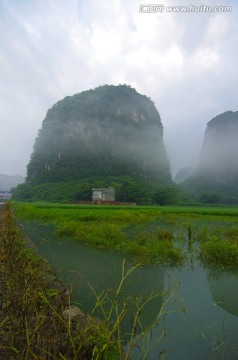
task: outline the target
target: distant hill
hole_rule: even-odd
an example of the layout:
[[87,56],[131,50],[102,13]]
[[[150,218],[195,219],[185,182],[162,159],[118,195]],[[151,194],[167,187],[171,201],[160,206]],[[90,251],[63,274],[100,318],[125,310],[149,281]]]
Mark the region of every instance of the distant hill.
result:
[[16,176],[9,176],[2,174],[0,174],[0,191],[10,191],[11,189],[11,188],[15,187],[19,184],[24,183],[24,179],[25,180],[22,176],[14,175]]
[[194,173],[195,169],[194,167],[185,167],[187,168],[183,168],[178,171],[174,178],[174,182],[178,184],[184,181],[190,176]]
[[[103,186],[110,186],[112,181],[119,187],[133,180],[139,183],[137,190],[138,194],[142,183],[151,183],[167,185],[172,183],[170,167],[163,140],[163,128],[159,114],[153,102],[147,97],[138,93],[135,89],[125,85],[114,86],[110,85],[100,86],[100,87],[67,97],[55,104],[47,113],[34,146],[30,161],[27,167],[26,185],[37,186],[48,183],[70,182],[74,181]],[[131,196],[126,196],[124,191],[123,201],[133,201]]]
[[223,202],[238,203],[238,112],[228,111],[217,116],[208,122],[202,148],[199,166],[195,173],[188,178],[182,185],[183,190],[200,195],[200,199],[206,202]]

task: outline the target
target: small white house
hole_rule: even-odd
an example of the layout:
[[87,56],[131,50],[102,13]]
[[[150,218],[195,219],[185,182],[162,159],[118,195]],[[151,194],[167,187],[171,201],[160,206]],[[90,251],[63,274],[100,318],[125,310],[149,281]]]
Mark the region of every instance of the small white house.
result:
[[92,189],[93,193],[92,196],[92,200],[97,202],[98,201],[115,201],[115,188],[111,187],[107,188],[98,188]]

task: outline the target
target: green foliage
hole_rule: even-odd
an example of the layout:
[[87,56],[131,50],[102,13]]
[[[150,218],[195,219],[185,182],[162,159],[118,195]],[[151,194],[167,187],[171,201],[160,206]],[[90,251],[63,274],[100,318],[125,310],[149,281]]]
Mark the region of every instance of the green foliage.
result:
[[13,198],[17,200],[32,201],[39,201],[39,200],[55,202],[67,202],[88,201],[92,200],[92,184],[90,187],[90,182],[84,181],[75,181],[73,182],[65,182],[49,183],[45,183],[38,185],[32,185],[28,183],[19,185],[18,187],[13,190]]
[[202,203],[213,204],[218,204],[223,202],[222,199],[222,197],[215,193],[202,193],[199,198],[199,199]]
[[228,229],[226,228],[219,228],[212,231],[212,230],[207,227],[203,227],[199,232],[196,238],[201,243],[200,248],[200,255],[203,260],[210,263],[218,265],[225,266],[238,267],[238,227],[233,227]]
[[174,186],[170,186],[168,187],[159,187],[155,192],[153,196],[153,202],[156,204],[163,205],[167,205],[174,204],[178,203],[180,195],[180,191],[179,191],[178,187]]
[[154,203],[163,205],[176,203],[180,198],[180,194],[176,186],[164,187],[159,187],[157,182],[140,179],[132,178],[128,176],[108,177],[99,177],[95,176],[80,180],[68,182],[44,183],[37,185],[33,185],[28,183],[19,185],[18,187],[13,190],[13,199],[19,201],[37,201],[60,202],[92,201],[92,188],[113,186],[116,191],[116,201],[127,202],[135,202],[138,204],[145,204],[149,205]]
[[213,235],[215,236],[210,236],[210,238],[206,241],[201,244],[201,257],[207,262],[225,266],[226,265],[236,267],[238,267],[238,242],[235,242],[227,241],[218,237],[218,236]]
[[123,182],[122,187],[121,185],[119,197],[122,201],[134,202],[138,202],[138,199],[140,199],[141,189],[139,185],[135,180],[130,181],[126,180],[128,181]]

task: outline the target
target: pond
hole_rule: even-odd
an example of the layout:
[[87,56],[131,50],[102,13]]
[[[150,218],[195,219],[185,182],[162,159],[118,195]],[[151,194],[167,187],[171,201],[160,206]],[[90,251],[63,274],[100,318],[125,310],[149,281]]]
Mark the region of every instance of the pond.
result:
[[[144,351],[149,350],[148,360],[163,359],[162,354],[166,354],[166,359],[176,360],[195,359],[217,360],[224,359],[234,360],[238,358],[238,272],[234,270],[228,270],[212,267],[204,267],[198,260],[192,259],[184,267],[169,267],[157,265],[136,268],[123,290],[125,297],[130,296],[135,298],[148,296],[152,293],[161,293],[168,290],[168,293],[173,295],[164,308],[165,316],[158,327],[154,327],[149,333],[144,344]],[[83,312],[90,312],[95,305],[95,297],[90,285],[97,294],[106,289],[114,289],[120,282],[123,259],[126,258],[126,268],[128,269],[134,265],[133,259],[115,251],[90,247],[75,239],[54,236],[53,226],[31,222],[26,222],[23,227],[35,244],[40,252],[54,267],[58,275],[72,290],[72,299],[79,304]],[[161,297],[157,297],[148,304],[145,310],[146,321],[150,322],[159,311],[161,306]],[[131,359],[140,359],[141,351],[135,349],[131,355]],[[157,345],[157,341],[165,330],[167,334]]]

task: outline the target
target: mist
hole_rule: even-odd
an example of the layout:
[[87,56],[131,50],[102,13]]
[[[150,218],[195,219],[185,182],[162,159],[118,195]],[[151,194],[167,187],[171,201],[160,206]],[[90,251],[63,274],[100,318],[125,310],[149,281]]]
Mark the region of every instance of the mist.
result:
[[[1,100],[0,113],[1,145],[0,158],[0,173],[10,175],[26,175],[26,165],[28,164],[36,136],[47,111],[55,103],[66,96],[105,84],[129,84],[139,92],[148,96],[153,100],[160,114],[164,129],[165,144],[173,175],[182,167],[198,166],[206,124],[214,116],[227,110],[237,110],[237,100],[236,91],[238,76],[237,62],[238,46],[237,2],[220,0],[219,5],[232,5],[232,12],[166,13],[147,14],[139,12],[140,2],[136,0],[128,2],[121,0],[103,4],[97,0],[81,1],[46,0],[39,2],[27,0],[23,2],[5,0],[0,3],[1,76],[0,95]],[[179,0],[166,0],[166,5],[182,5]],[[183,5],[197,5],[197,1],[183,0]]]
[[186,178],[182,179],[187,172],[182,172],[178,178],[180,177],[181,181],[181,188],[188,193],[196,195],[198,200],[205,203],[211,203],[236,204],[238,200],[237,194],[238,192],[238,160],[237,156],[238,152],[238,144],[237,140],[238,136],[238,112],[227,111],[216,116],[208,122],[206,129],[203,143],[201,149],[199,163],[196,169]]
[[43,182],[70,181],[101,176],[135,177],[140,179],[157,181],[161,183],[171,183],[170,167],[163,140],[163,129],[160,116],[153,103],[148,97],[140,94],[134,89],[126,85],[114,86],[99,86],[92,90],[64,98],[49,109],[36,139],[27,172],[27,182],[35,185]]
[[238,176],[238,144],[237,140],[238,134],[238,112],[233,112],[226,112],[214,118],[208,123],[205,134],[199,165],[199,171],[215,177],[217,181],[223,181],[224,177],[228,181],[236,180]]

